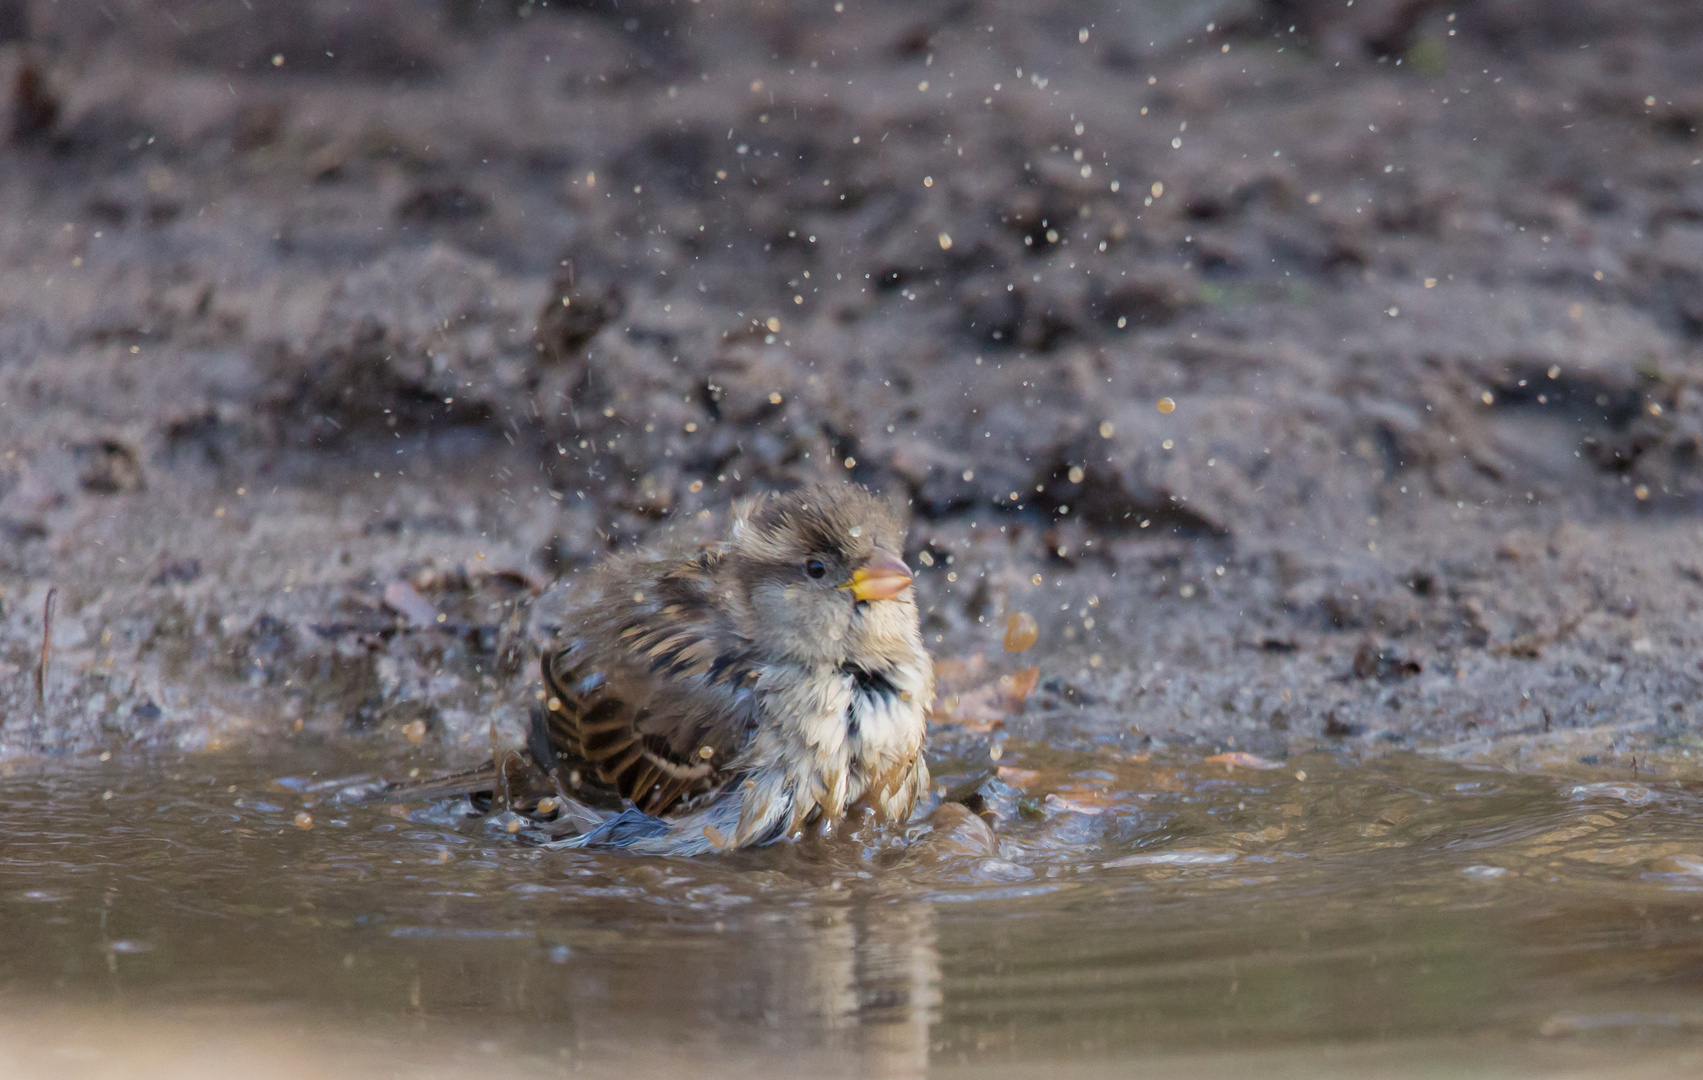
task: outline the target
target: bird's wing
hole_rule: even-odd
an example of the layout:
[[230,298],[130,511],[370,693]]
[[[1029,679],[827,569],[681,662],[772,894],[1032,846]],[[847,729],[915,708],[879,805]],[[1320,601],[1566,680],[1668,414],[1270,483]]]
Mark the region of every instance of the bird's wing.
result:
[[728,779],[725,769],[747,742],[760,714],[752,690],[757,670],[746,639],[737,633],[715,591],[716,553],[711,550],[664,572],[605,589],[605,601],[579,618],[557,648],[544,652],[541,668],[549,697],[535,755],[547,744],[563,777],[578,772],[580,783],[594,780],[650,814],[663,814],[682,801],[720,788]]

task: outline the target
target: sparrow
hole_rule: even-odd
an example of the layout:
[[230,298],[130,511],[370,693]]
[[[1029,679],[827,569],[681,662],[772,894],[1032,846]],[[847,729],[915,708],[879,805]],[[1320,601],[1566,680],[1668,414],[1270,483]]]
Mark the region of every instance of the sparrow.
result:
[[934,696],[934,670],[921,636],[910,570],[902,560],[905,529],[889,504],[860,487],[840,484],[759,496],[735,508],[726,538],[698,549],[637,552],[610,558],[583,578],[554,639],[541,653],[544,705],[534,712],[527,742],[530,764],[548,777],[578,834],[545,846],[620,848],[641,853],[688,855],[758,846],[801,835],[807,828],[831,829],[852,814],[870,812],[879,823],[902,824],[928,788],[925,711]]

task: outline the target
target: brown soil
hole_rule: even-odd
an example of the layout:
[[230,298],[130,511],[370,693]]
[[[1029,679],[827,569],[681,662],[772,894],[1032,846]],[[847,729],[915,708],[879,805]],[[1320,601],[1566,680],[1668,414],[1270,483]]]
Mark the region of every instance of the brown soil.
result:
[[[194,0],[0,0],[0,756],[369,733],[418,742],[485,741],[491,716],[511,732],[525,694],[523,626],[539,629],[576,567],[668,528],[710,529],[730,499],[757,488],[846,477],[910,500],[929,639],[966,684],[1018,666],[998,651],[1010,611],[1038,619],[1041,680],[1014,732],[1058,739],[1195,740],[1274,756],[1317,741],[1610,764],[1666,745],[1673,765],[1698,743],[1703,546],[1703,7],[1587,0],[1210,2],[492,3],[428,0],[238,5]],[[42,695],[36,680],[48,590],[58,598]]]

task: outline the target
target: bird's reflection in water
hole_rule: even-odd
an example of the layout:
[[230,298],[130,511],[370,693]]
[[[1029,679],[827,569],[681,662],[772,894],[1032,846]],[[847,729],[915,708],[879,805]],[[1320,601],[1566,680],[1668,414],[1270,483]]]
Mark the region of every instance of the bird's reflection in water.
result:
[[542,950],[515,939],[448,942],[420,967],[412,994],[421,1016],[445,1018],[505,1014],[490,1031],[505,1043],[509,1034],[538,1049],[586,1062],[663,1066],[682,1057],[719,1060],[792,1061],[812,1074],[908,1078],[926,1074],[932,1026],[939,1016],[941,976],[932,903],[870,895],[753,910],[752,904],[716,914],[653,911],[629,897],[612,898],[594,914],[578,906],[569,916],[539,920],[562,930],[541,932]]
[[940,1004],[940,974],[932,905],[923,902],[866,904],[823,911],[794,945],[792,963],[780,969],[775,987],[806,1007],[804,1015],[821,1024],[828,1047],[857,1056],[861,1074],[882,1077],[920,1077],[926,1072],[931,1028]]

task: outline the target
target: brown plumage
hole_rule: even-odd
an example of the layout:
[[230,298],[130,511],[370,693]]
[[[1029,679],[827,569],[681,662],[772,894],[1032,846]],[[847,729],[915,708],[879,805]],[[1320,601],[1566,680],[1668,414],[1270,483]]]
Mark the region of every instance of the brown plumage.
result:
[[909,571],[900,559],[905,531],[889,505],[859,487],[832,486],[762,496],[738,508],[726,539],[700,550],[631,553],[609,559],[576,584],[561,633],[540,659],[547,700],[535,717],[528,744],[531,756],[574,806],[625,807],[625,811],[561,843],[567,846],[615,846],[646,852],[688,854],[769,843],[866,808],[884,822],[904,822],[927,787],[924,710],[934,694],[932,666],[921,640]]
[[698,552],[641,553],[612,559],[592,573],[558,643],[541,658],[548,699],[532,740],[533,752],[571,795],[587,798],[610,792],[653,821],[633,819],[577,843],[613,842],[644,850],[688,851],[762,844],[866,806],[885,821],[905,820],[927,783],[923,712],[933,693],[932,667],[921,640],[908,569],[899,561],[904,531],[889,506],[860,488],[842,485],[764,496],[739,509],[726,540]]

